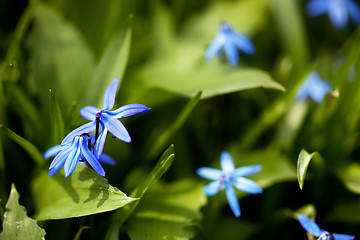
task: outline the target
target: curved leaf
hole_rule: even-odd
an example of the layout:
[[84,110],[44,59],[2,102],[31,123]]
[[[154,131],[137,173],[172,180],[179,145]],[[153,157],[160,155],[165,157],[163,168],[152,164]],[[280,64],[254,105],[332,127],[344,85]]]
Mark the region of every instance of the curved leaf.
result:
[[299,184],[301,190],[303,187],[308,166],[310,162],[310,161],[316,152],[309,154],[306,150],[302,149],[298,157],[297,166],[297,177]]

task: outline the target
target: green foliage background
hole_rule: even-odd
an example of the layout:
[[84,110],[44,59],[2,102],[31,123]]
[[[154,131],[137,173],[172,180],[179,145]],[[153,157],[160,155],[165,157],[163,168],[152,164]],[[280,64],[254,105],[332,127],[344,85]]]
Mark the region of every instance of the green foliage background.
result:
[[[360,236],[360,141],[359,137],[360,97],[360,31],[353,23],[342,30],[334,30],[327,16],[308,18],[304,12],[306,1],[288,0],[156,0],[146,1],[104,0],[46,0],[20,1],[2,0],[0,4],[0,193],[1,239],[12,239],[24,236],[40,239],[44,236],[48,239],[306,239],[305,232],[295,218],[295,213],[304,213],[314,217],[323,229]],[[86,121],[79,116],[79,108],[88,105],[101,106],[103,93],[115,76],[121,78],[115,108],[130,103],[140,103],[152,108],[149,112],[122,120],[133,139],[130,144],[108,137],[104,151],[118,162],[114,167],[105,166],[106,179],[80,164],[70,178],[65,178],[61,170],[52,178],[46,176],[51,161],[41,157],[48,148],[60,143],[66,134]],[[243,216],[235,218],[230,210],[224,192],[209,198],[202,193],[202,188],[207,182],[196,175],[196,169],[205,166],[219,168],[219,155],[224,149],[231,153],[237,166],[263,164],[263,170],[252,177],[265,189],[263,194],[249,196],[237,191]],[[227,21],[238,31],[250,36],[256,48],[256,56],[240,55],[240,65],[232,68],[224,58],[214,59],[207,63],[203,60],[206,49],[215,36],[221,21]],[[295,101],[296,92],[308,74],[315,69],[334,87],[334,92],[326,96],[321,105],[309,100],[301,102]]]

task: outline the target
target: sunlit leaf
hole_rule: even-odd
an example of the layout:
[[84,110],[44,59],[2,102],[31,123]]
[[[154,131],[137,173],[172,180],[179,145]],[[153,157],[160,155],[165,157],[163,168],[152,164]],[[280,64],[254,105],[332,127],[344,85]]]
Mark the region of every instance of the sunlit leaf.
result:
[[360,194],[360,164],[355,162],[354,162],[350,164],[345,168],[339,169],[338,174],[340,178],[343,182],[346,188],[352,192],[358,194]]
[[53,143],[55,145],[61,142],[64,137],[65,133],[64,124],[60,107],[56,98],[52,91],[53,90],[49,90],[49,98],[50,118],[52,135]]
[[6,205],[6,209],[4,215],[3,227],[3,231],[0,235],[0,239],[44,239],[45,231],[37,225],[37,222],[27,216],[25,208],[19,204],[19,200],[20,196],[17,191],[14,184],[12,184],[11,192],[8,200]]
[[62,172],[48,178],[48,171],[41,171],[32,183],[32,192],[34,197],[34,201],[37,211],[34,217],[38,220],[59,219],[84,216],[114,210],[122,207],[136,200],[127,196],[117,188],[110,185],[107,180],[99,175],[93,170],[79,163],[71,177],[65,178]]
[[316,152],[309,154],[306,150],[302,149],[298,157],[297,166],[297,177],[299,184],[301,190],[303,187],[308,166],[309,166],[310,161]]

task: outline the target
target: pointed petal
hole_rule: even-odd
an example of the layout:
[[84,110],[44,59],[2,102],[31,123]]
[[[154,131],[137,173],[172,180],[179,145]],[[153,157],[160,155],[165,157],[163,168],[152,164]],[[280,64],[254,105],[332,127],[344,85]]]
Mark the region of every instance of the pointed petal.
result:
[[102,119],[105,126],[108,130],[111,133],[117,138],[123,141],[127,142],[131,142],[131,138],[129,134],[124,126],[120,121],[115,118],[111,117],[109,114],[105,113],[104,112],[101,116]]
[[92,121],[96,119],[96,114],[100,112],[101,110],[93,106],[86,106],[80,109],[80,115],[85,118],[85,119],[90,120]]
[[105,172],[103,168],[100,163],[93,154],[88,148],[87,143],[82,137],[80,140],[80,145],[81,151],[87,161],[94,170],[100,175],[104,177],[105,176]]
[[113,108],[115,101],[116,94],[119,81],[119,78],[117,77],[115,77],[113,81],[107,88],[104,95],[103,102],[103,110],[109,110]]
[[255,48],[250,39],[246,36],[240,33],[235,33],[231,34],[231,41],[241,50],[246,53],[251,55],[255,54]]
[[80,152],[79,142],[77,140],[75,146],[70,153],[69,153],[64,165],[65,178],[71,175],[75,169],[79,160]]
[[213,182],[212,182],[206,185],[203,189],[204,194],[208,196],[212,196],[218,193],[221,187],[221,183],[219,181],[215,181]]
[[61,149],[60,153],[59,151],[58,153],[52,162],[49,168],[49,170],[57,166],[59,166],[61,167],[64,163],[69,153],[74,147],[75,141],[73,141],[71,145],[69,144]]
[[329,1],[325,0],[314,0],[310,2],[309,2],[306,8],[308,15],[312,16],[310,17],[315,17],[325,13],[328,11]]
[[72,141],[75,136],[78,136],[82,134],[83,133],[89,133],[95,130],[96,126],[96,122],[94,121],[93,121],[79,127],[75,129],[66,136],[63,140],[61,144],[62,145],[66,145],[67,143]]
[[263,189],[255,182],[249,179],[243,178],[244,177],[241,177],[237,178],[231,179],[231,181],[237,189],[238,189],[244,192],[252,194],[258,194],[263,192]]
[[207,49],[205,53],[205,61],[207,61],[211,60],[214,56],[220,52],[226,40],[223,34],[218,34],[215,38],[210,44]]
[[100,160],[101,158],[102,160],[102,156],[104,145],[106,138],[108,130],[107,129],[101,122],[101,130],[95,145],[94,148],[95,157]]
[[348,21],[348,15],[346,5],[342,2],[344,1],[331,1],[329,5],[329,16],[331,21],[334,26],[335,27],[339,29],[343,28],[347,23]]
[[356,237],[354,236],[344,234],[340,234],[334,233],[332,235],[334,236],[335,240],[352,240]]
[[231,208],[235,216],[238,217],[241,215],[240,207],[239,204],[235,190],[231,185],[230,183],[226,181],[225,184],[225,190],[228,201]]
[[316,237],[319,237],[321,235],[322,231],[316,223],[306,216],[302,214],[298,214],[297,216],[300,223],[306,231],[310,233]]
[[116,162],[109,156],[105,154],[102,154],[101,162],[102,162],[109,165],[116,165]]
[[145,106],[146,105],[138,104],[129,104],[124,106],[123,106],[113,111],[108,111],[107,113],[113,117],[115,118],[119,118],[131,116],[136,114],[146,112],[152,109]]
[[239,177],[244,177],[252,175],[256,173],[257,173],[262,170],[262,165],[248,165],[250,166],[246,166],[235,169],[233,175]]
[[49,149],[45,152],[43,157],[45,158],[43,159],[48,159],[50,157],[55,156],[60,149],[61,149],[61,145],[57,145],[55,146],[54,146]]
[[211,180],[219,180],[221,177],[223,173],[220,170],[206,167],[202,167],[197,170],[197,174],[202,177]]
[[228,152],[224,151],[221,154],[220,159],[221,163],[221,167],[224,172],[233,172],[234,170],[234,165],[232,157]]
[[353,21],[357,24],[359,24],[360,22],[360,10],[359,8],[353,1],[349,0],[345,2],[347,6],[348,12]]
[[228,60],[231,65],[234,66],[238,64],[238,53],[237,48],[235,44],[229,40],[227,40],[224,45],[224,50]]

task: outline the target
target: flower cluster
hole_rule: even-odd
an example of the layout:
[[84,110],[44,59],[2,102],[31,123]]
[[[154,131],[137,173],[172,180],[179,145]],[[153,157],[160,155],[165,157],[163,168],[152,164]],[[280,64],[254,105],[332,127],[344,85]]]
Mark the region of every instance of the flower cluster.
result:
[[[124,117],[131,116],[135,114],[142,113],[150,110],[151,109],[141,104],[131,104],[123,106],[113,111],[110,111],[114,105],[119,79],[115,78],[111,84],[107,88],[104,95],[103,104],[103,111],[93,106],[87,106],[80,109],[80,114],[86,119],[92,121],[77,128],[68,134],[63,140],[60,145],[55,146],[51,148],[44,154],[44,158],[55,157],[49,168],[49,176],[53,175],[64,165],[65,176],[67,177],[71,175],[75,169],[78,163],[88,163],[100,176],[105,176],[105,172],[100,163],[101,161],[112,165],[116,164],[113,159],[103,153],[104,144],[108,132],[112,133],[117,138],[126,142],[131,142],[131,138],[125,127],[118,119]],[[94,130],[96,134],[91,134]]]

